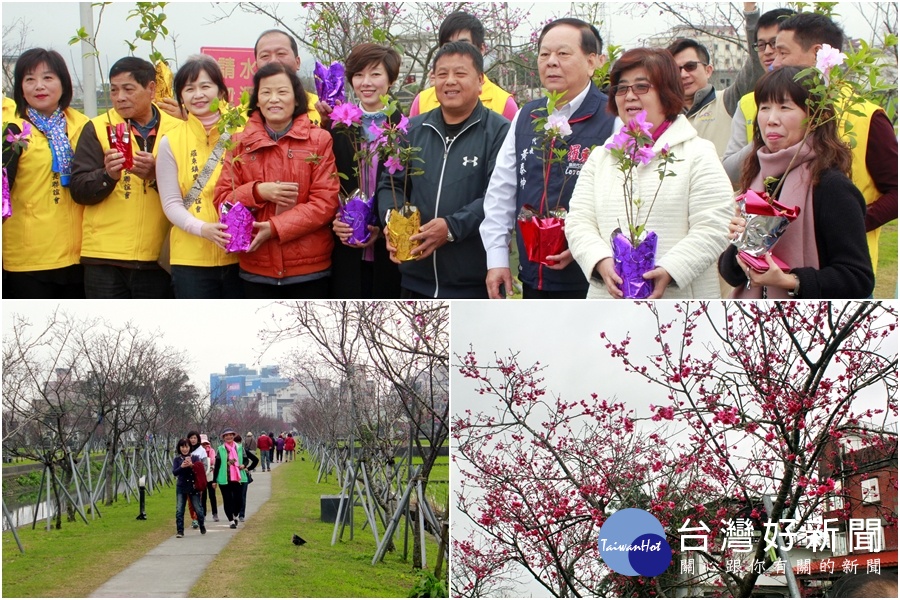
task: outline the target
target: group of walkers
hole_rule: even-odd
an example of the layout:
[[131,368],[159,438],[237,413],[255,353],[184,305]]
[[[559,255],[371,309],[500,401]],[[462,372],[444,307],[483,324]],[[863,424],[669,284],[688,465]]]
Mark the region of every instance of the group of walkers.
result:
[[[611,67],[608,87],[599,88],[591,78],[606,59],[597,27],[576,18],[561,18],[544,25],[537,42],[537,70],[548,94],[516,110],[515,98],[484,76],[485,29],[476,17],[457,11],[443,22],[431,69],[432,86],[415,97],[409,119],[384,104],[401,68],[397,50],[374,43],[358,44],[345,59],[345,74],[362,119],[356,131],[370,147],[386,144],[385,127],[402,130],[400,146],[419,157],[407,165],[369,153],[360,161],[360,144],[340,125],[347,113],[307,92],[296,73],[301,63],[295,38],[279,30],[264,31],[255,44],[256,71],[245,126],[226,143],[218,128],[227,91],[220,66],[209,56],[191,56],[174,77],[174,98],[154,103],[155,69],[136,56],[117,60],[108,73],[113,109],[91,120],[71,108],[72,83],[63,58],[53,50],[31,49],[21,55],[15,66],[14,105],[3,105],[9,135],[31,128],[29,145],[17,155],[8,141],[3,151],[10,184],[12,213],[3,226],[3,291],[6,298],[405,298],[505,298],[517,288],[510,267],[512,233],[517,230],[518,278],[524,299],[623,298],[625,284],[615,264],[610,234],[627,219],[620,168],[607,144],[621,126],[641,118],[647,123],[648,151],[673,155],[668,177],[660,183],[656,163],[639,168],[632,184],[651,209],[643,226],[658,235],[655,265],[641,275],[652,284],[650,298],[867,298],[874,292],[879,227],[897,217],[897,137],[885,111],[870,102],[824,109],[852,123],[852,146],[832,118],[807,136],[808,105],[820,100],[800,71],[816,64],[816,55],[826,44],[838,50],[847,43],[841,28],[826,16],[780,8],[761,15],[755,3],[744,3],[750,54],[733,86],[716,91],[708,49],[695,40],[677,39],[667,48],[629,48]],[[778,198],[800,213],[761,266],[749,263],[727,243],[747,226],[735,208],[735,192],[760,191],[783,178]],[[542,216],[564,214],[566,246],[550,255],[536,255],[518,228],[528,210]],[[231,237],[219,221],[222,205],[243,204],[253,214],[253,237],[247,252],[226,253]],[[385,235],[388,210],[408,205],[416,208],[422,223],[409,239],[414,246],[407,260]],[[377,215],[364,242],[336,214],[357,189],[374,198]],[[566,123],[560,135],[567,151],[548,162],[535,123]],[[123,123],[132,140],[133,164],[107,139],[106,128]],[[278,437],[266,449],[293,456],[292,437]],[[157,263],[165,244],[170,251],[171,275]],[[245,476],[239,455],[222,473]]]
[[262,432],[255,442],[260,452],[262,469],[264,471],[270,471],[273,463],[282,461],[287,462],[293,460],[297,446],[293,433],[282,432],[276,437],[272,431],[267,434]]

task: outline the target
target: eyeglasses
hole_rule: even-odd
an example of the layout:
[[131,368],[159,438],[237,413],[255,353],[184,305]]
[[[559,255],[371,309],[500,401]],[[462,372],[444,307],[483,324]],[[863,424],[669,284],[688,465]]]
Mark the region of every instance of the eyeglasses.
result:
[[692,72],[696,70],[699,65],[708,66],[708,64],[697,61],[690,61],[682,65],[678,68],[687,72]]
[[767,46],[770,46],[774,52],[776,49],[776,38],[773,38],[767,41],[763,40],[758,41],[755,45],[757,51],[762,53],[766,51]]
[[618,85],[612,87],[612,91],[615,96],[625,96],[628,92],[629,89],[633,90],[636,95],[646,95],[654,86],[648,83],[637,83],[632,85]]

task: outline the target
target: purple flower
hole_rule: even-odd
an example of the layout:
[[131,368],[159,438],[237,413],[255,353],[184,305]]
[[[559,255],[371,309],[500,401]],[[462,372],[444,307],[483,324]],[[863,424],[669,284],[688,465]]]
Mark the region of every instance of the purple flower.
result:
[[654,152],[650,146],[643,146],[635,150],[633,157],[633,160],[642,164],[649,164],[655,156]]
[[565,137],[572,134],[572,130],[567,118],[558,114],[548,116],[544,129],[549,132],[550,132],[553,137]]
[[338,62],[334,62],[327,68],[321,63],[317,61],[314,68],[314,78],[316,90],[320,99],[331,107],[335,107],[337,102],[345,102],[344,85],[344,68],[342,64]]
[[344,103],[342,104],[337,104],[331,114],[332,124],[332,128],[339,124],[349,127],[360,124],[363,112],[357,105],[350,103]]
[[27,122],[23,122],[21,133],[16,134],[9,132],[6,137],[6,141],[11,144],[18,144],[23,150],[27,145],[27,141],[31,134],[31,125]]
[[397,125],[397,129],[406,135],[408,132],[409,119],[405,115],[401,115],[401,119]]
[[400,160],[398,156],[390,156],[385,162],[385,166],[388,170],[390,174],[394,174],[399,171],[404,171],[404,166]]
[[646,121],[647,114],[646,110],[642,110],[631,120],[625,125],[625,129],[636,134],[641,135],[651,136],[651,129],[654,125],[651,123]]

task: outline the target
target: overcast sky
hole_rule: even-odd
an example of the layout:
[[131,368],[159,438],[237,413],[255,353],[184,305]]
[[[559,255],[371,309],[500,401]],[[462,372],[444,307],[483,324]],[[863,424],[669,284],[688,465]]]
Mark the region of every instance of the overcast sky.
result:
[[164,302],[156,301],[75,301],[65,302],[4,300],[2,304],[3,328],[4,338],[11,330],[13,314],[26,316],[35,327],[42,325],[57,307],[76,317],[86,320],[101,318],[111,326],[119,327],[131,320],[147,335],[158,335],[160,345],[184,350],[191,362],[184,368],[200,391],[208,389],[210,373],[222,373],[229,363],[245,363],[248,367],[258,369],[260,365],[280,364],[281,360],[296,343],[286,343],[267,349],[257,335],[271,320],[272,312],[282,312],[280,307],[267,302],[251,301],[230,301],[226,302],[185,300]]
[[[164,8],[171,36],[159,44],[159,48],[165,55],[182,61],[188,56],[199,52],[202,46],[252,47],[259,33],[277,25],[267,17],[235,10],[234,15],[223,21],[214,22],[214,17],[231,11],[230,3],[219,3],[219,8],[208,2],[171,2]],[[79,2],[2,2],[2,20],[4,28],[22,18],[28,29],[27,39],[29,47],[39,46],[52,48],[60,52],[77,72],[81,71],[81,51],[79,46],[69,46],[68,42],[80,25]],[[605,40],[628,48],[639,44],[640,40],[670,27],[675,23],[662,17],[657,9],[649,8],[641,15],[640,3],[612,3],[608,6],[601,30]],[[127,13],[135,7],[132,2],[115,2],[106,8],[97,36],[101,51],[106,56],[102,62],[104,68],[129,52],[124,39],[132,40],[138,24],[136,19],[126,20]],[[530,11],[531,15],[521,33],[524,38],[532,33],[526,25],[534,26],[544,20],[562,14],[569,5],[563,2],[509,2],[512,7]],[[836,11],[840,16],[839,21],[851,36],[868,36],[867,27],[854,3],[840,3]],[[280,6],[280,14],[293,20],[303,11],[298,1]],[[307,54],[300,71],[311,73],[312,61]],[[761,10],[766,11],[786,3],[760,3]],[[143,57],[149,52],[149,46],[145,44],[136,52]],[[94,8],[95,19],[100,9]]]

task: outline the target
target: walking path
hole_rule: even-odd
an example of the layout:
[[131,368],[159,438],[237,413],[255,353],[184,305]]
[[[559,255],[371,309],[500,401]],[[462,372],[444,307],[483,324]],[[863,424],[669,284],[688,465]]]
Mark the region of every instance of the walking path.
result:
[[[168,490],[172,496],[172,512],[164,518],[171,518],[173,535],[93,592],[90,597],[98,598],[161,597],[187,597],[189,592],[213,560],[226,546],[243,525],[239,523],[238,528],[232,531],[225,519],[221,498],[219,494],[219,522],[212,521],[211,516],[206,521],[207,534],[201,535],[198,530],[190,529],[190,515],[185,511],[185,537],[180,539],[175,537],[174,491]],[[271,496],[271,473],[255,471],[248,492],[244,518],[248,521]],[[271,467],[278,468],[282,463],[273,463]]]

